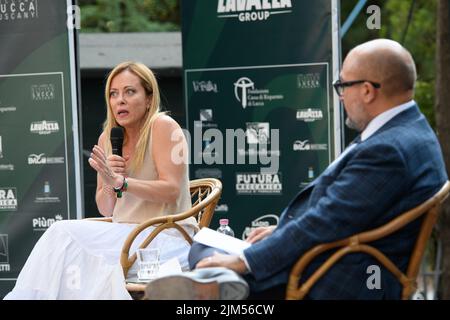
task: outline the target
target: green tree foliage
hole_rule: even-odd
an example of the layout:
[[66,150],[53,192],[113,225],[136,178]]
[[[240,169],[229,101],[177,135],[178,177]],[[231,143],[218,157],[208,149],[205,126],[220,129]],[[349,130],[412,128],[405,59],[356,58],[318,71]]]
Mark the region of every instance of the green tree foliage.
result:
[[[435,76],[436,72],[435,67],[436,41],[436,6],[437,2],[434,0],[419,0],[411,1],[399,0],[393,1],[391,0],[386,2],[384,9],[388,19],[386,28],[381,28],[381,36],[393,39],[400,42],[403,41],[403,45],[410,51],[414,58],[416,63],[418,78],[416,89],[415,99],[419,104],[423,113],[424,113],[434,128],[435,124],[434,110],[435,98]],[[413,2],[414,2],[412,17],[408,26],[408,18],[410,9]]]
[[[411,53],[415,60],[417,66],[418,78],[416,89],[415,99],[420,106],[422,111],[427,117],[434,128],[435,122],[434,111],[435,95],[435,86],[436,18],[436,0],[373,0],[367,2],[364,8],[347,33],[342,40],[342,50],[344,55],[353,47],[363,42],[380,37],[392,39],[402,43]],[[366,8],[371,5],[376,5],[380,7],[381,11],[381,30],[369,30],[366,25],[366,21],[369,16],[366,12]],[[343,24],[353,8],[357,5],[358,0],[341,0],[341,19]],[[408,19],[410,15],[410,10],[413,3],[414,4],[410,21],[408,25]]]
[[[435,123],[433,109],[435,98],[435,80],[436,4],[436,0],[369,0],[347,33],[342,40],[342,53],[344,57],[351,48],[363,42],[380,37],[389,38],[403,43],[404,46],[410,50],[417,64],[418,78],[415,98],[432,125]],[[81,11],[81,32],[143,32],[180,31],[180,0],[79,0]],[[371,5],[378,5],[381,9],[381,29],[369,30],[366,25],[368,15],[365,10]],[[341,19],[342,25],[359,0],[341,0]],[[408,24],[410,9],[413,2],[412,18]]]
[[80,0],[79,3],[81,11],[81,32],[147,32],[176,31],[180,30],[180,7],[179,0],[98,0],[94,1],[90,0]]

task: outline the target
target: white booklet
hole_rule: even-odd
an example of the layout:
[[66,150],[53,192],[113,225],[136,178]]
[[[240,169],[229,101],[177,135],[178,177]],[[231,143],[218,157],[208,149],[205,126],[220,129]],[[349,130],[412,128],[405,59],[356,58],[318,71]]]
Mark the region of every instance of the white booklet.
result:
[[206,227],[203,227],[194,237],[194,241],[216,248],[221,249],[229,253],[238,255],[242,253],[245,249],[249,247],[251,244],[242,240],[223,234]]

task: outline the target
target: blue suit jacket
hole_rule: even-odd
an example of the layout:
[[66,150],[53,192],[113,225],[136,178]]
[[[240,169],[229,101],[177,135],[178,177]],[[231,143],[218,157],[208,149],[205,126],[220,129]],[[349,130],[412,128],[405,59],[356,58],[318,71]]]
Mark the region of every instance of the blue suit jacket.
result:
[[[283,212],[278,226],[271,236],[249,247],[244,252],[252,272],[247,278],[252,290],[257,291],[264,290],[287,282],[289,273],[294,263],[308,250],[318,244],[342,239],[354,234],[381,226],[405,211],[416,206],[437,192],[447,179],[443,158],[437,138],[418,108],[414,106],[398,114],[367,139],[359,143],[352,149],[334,166],[330,167],[306,188],[298,194]],[[315,299],[391,299],[400,298],[401,287],[395,278],[375,260],[366,254],[356,253],[346,256],[325,274],[315,285],[310,292],[309,297]],[[399,267],[405,271],[419,228],[419,221],[415,221],[408,226],[383,240],[378,241],[372,244],[382,251]],[[366,282],[372,274],[366,269],[371,265],[378,265],[381,270],[381,288],[369,290]],[[317,257],[307,269],[302,279],[307,278],[334,250]]]

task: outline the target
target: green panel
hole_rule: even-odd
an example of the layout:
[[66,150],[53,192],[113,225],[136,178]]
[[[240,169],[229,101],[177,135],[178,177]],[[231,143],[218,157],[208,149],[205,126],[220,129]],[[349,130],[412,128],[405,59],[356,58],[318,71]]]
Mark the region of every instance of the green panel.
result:
[[[182,2],[183,29],[184,94],[191,149],[191,178],[216,177],[222,181],[224,187],[222,197],[215,214],[211,227],[218,228],[218,219],[228,217],[237,237],[244,238],[253,227],[277,223],[279,215],[292,198],[329,164],[334,154],[332,82],[333,59],[331,18],[331,0],[313,1],[272,1],[188,0]],[[233,135],[243,135],[241,145]],[[261,172],[265,168],[270,168],[269,172]]]
[[0,55],[0,296],[4,296],[11,288],[34,245],[43,233],[54,221],[77,218],[77,212],[75,172],[75,159],[78,155],[78,150],[74,153],[74,141],[72,111],[72,98],[75,93],[71,91],[73,75],[70,70],[69,33],[66,23],[66,1],[34,0],[16,0],[13,7],[4,5],[0,11],[0,39],[4,54]]

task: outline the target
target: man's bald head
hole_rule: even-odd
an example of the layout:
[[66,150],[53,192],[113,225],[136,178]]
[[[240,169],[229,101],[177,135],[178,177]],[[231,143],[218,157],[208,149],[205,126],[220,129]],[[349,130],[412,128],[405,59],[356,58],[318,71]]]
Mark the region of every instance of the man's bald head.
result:
[[404,94],[408,92],[413,93],[415,82],[417,77],[415,64],[411,55],[405,48],[398,43],[394,41],[386,39],[377,39],[362,44],[351,50],[344,61],[344,65],[355,75],[363,79],[381,83],[382,85],[381,90],[386,97],[391,97]]

